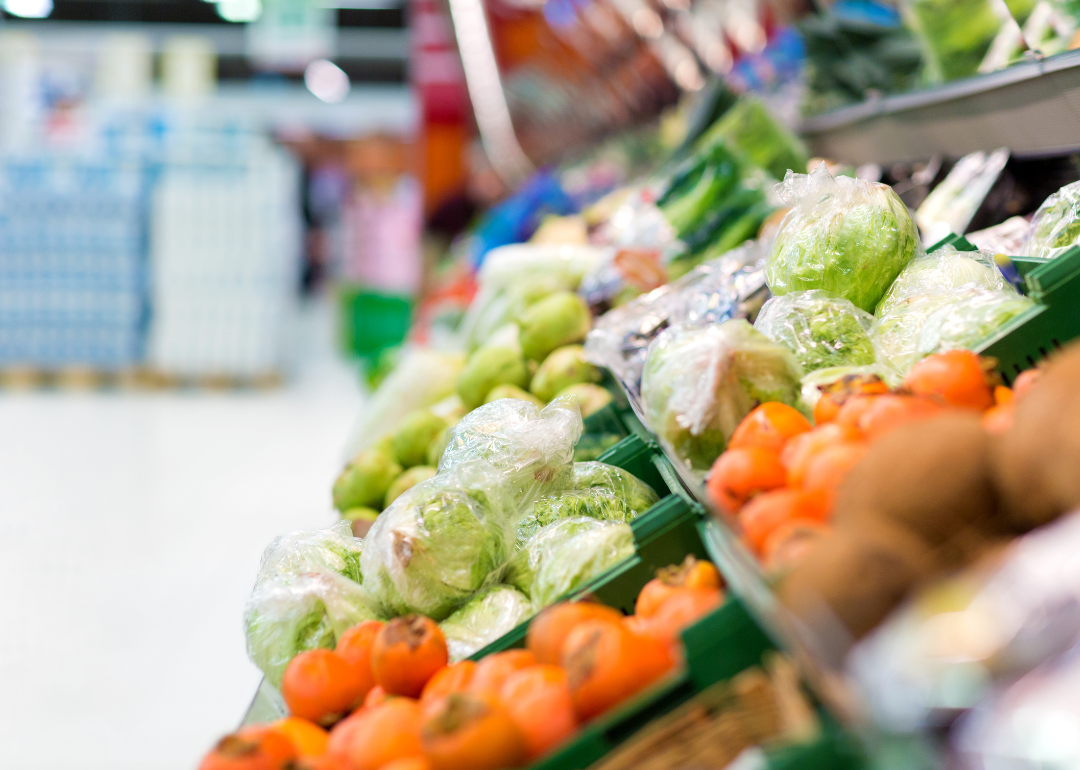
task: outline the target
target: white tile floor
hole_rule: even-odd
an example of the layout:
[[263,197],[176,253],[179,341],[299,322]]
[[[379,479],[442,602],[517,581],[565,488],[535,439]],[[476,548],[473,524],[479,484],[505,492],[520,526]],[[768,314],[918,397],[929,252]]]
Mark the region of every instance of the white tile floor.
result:
[[326,308],[304,318],[299,348],[306,352],[294,381],[280,390],[263,393],[64,394],[54,393],[0,394],[0,768],[36,770],[191,770],[214,739],[237,724],[261,677],[245,653],[240,617],[263,548],[275,535],[291,529],[327,526],[333,521],[329,492],[345,439],[363,401],[355,376],[331,355]]

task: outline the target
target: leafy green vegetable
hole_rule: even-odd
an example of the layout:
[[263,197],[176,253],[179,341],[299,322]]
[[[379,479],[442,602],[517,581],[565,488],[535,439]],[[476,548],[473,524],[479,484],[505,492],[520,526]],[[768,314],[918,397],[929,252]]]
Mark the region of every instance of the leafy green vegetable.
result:
[[801,367],[789,351],[771,341],[742,319],[698,329],[677,327],[666,330],[650,345],[642,376],[641,394],[646,420],[653,431],[669,442],[677,455],[699,470],[707,470],[721,452],[740,421],[755,407],[767,400],[799,406]]
[[708,130],[699,141],[699,146],[709,146],[720,140],[726,140],[747,156],[754,164],[768,172],[776,179],[783,178],[787,171],[803,172],[807,169],[808,156],[805,148],[799,140],[770,114],[760,100],[743,95],[712,128]]
[[769,299],[758,314],[754,327],[771,340],[791,350],[806,372],[829,367],[852,366],[865,366],[875,362],[875,354],[871,337],[875,324],[874,316],[857,308],[850,302],[821,291],[809,291],[792,293]]
[[1010,289],[1004,290],[980,292],[943,306],[928,316],[920,332],[918,343],[918,353],[920,357],[951,349],[973,349],[1011,319],[1035,307],[1034,301]]
[[782,222],[767,259],[766,280],[774,295],[817,289],[849,300],[857,307],[870,313],[905,266],[921,252],[916,229],[906,207],[889,186],[846,177],[832,177],[823,164],[809,175],[789,174],[780,189],[781,196],[792,208]]
[[1075,182],[1061,188],[1046,199],[1035,213],[1023,250],[1026,255],[1048,259],[1058,257],[1080,241],[1080,182]]
[[[583,586],[594,578],[633,555],[635,551],[633,532],[628,524],[611,522],[594,522],[595,526],[551,547],[540,561],[530,592],[530,596],[536,609],[546,607]],[[578,520],[566,519],[553,526]]]
[[309,531],[294,531],[278,537],[264,551],[256,581],[318,569],[324,569],[340,574],[357,582],[362,582],[360,571],[360,560],[363,543],[361,539],[353,537],[349,521],[340,521],[328,529]]
[[494,585],[478,593],[439,625],[448,644],[451,663],[467,658],[512,630],[533,613],[531,602],[524,594],[507,585]]
[[948,81],[969,76],[977,72],[1002,24],[1002,20],[994,11],[991,0],[911,0],[909,18],[924,41],[931,79]]
[[508,559],[517,520],[516,505],[505,477],[486,462],[463,463],[409,489],[379,516],[369,532],[361,562],[364,583],[387,614],[393,616],[419,612],[439,621],[461,606]]
[[503,581],[531,597],[536,576],[544,560],[564,544],[580,534],[593,531],[603,526],[602,522],[591,518],[581,517],[563,519],[538,529],[508,562]]

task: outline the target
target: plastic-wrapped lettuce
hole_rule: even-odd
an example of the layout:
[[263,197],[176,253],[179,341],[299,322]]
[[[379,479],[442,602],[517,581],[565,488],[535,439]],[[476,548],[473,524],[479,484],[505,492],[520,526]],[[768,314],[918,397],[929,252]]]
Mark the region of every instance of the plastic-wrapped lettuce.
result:
[[379,617],[372,607],[372,599],[361,585],[339,574],[321,568],[299,573],[277,573],[258,581],[245,609],[244,624],[248,655],[273,685],[280,686],[281,678],[288,663],[298,653],[319,647],[333,648],[338,637],[352,625]]
[[507,476],[519,506],[530,502],[546,492],[564,488],[569,481],[575,446],[583,431],[583,423],[574,397],[559,397],[541,410],[530,402],[514,399],[501,399],[481,406],[468,414],[449,432],[447,445],[438,464],[440,473],[477,460],[485,460]]
[[1075,182],[1061,188],[1046,199],[1036,212],[1031,222],[1022,253],[1027,256],[1051,259],[1059,256],[1080,241],[1080,182]]
[[632,530],[628,524],[594,519],[586,517],[565,518],[539,529],[514,556],[507,566],[504,580],[530,597],[536,611],[548,605],[635,553]]
[[659,500],[657,493],[646,483],[628,471],[609,464],[597,461],[589,461],[574,463],[571,488],[575,490],[589,490],[596,489],[608,491],[625,502],[628,508],[636,514],[641,514]]
[[262,557],[256,583],[278,576],[324,568],[361,583],[360,561],[363,540],[352,536],[350,521],[343,520],[328,529],[309,531],[294,531],[278,537],[266,548]]
[[807,372],[830,367],[871,365],[875,360],[872,335],[876,321],[872,315],[856,307],[848,300],[833,296],[823,291],[793,292],[772,298],[763,305],[753,327],[770,339],[794,352],[796,358]]
[[959,348],[973,349],[1011,319],[1026,312],[1036,305],[1034,301],[1017,293],[1009,287],[1003,290],[979,292],[943,306],[928,316],[920,332],[917,350],[920,358],[940,351]]
[[467,658],[510,631],[534,613],[528,596],[507,585],[495,585],[481,591],[439,625],[448,644],[451,663]]
[[1005,282],[990,253],[982,251],[961,252],[949,246],[914,260],[899,276],[880,303],[876,314],[878,319],[875,340],[879,360],[901,373],[905,372],[923,356],[919,351],[921,333],[929,317],[956,304],[969,302],[980,296],[991,294],[1002,297],[1019,298],[1018,294]]
[[774,295],[807,290],[822,290],[851,301],[857,307],[872,313],[889,287],[908,263],[922,252],[916,228],[906,207],[889,186],[847,177],[832,177],[823,164],[808,175],[788,173],[778,189],[779,195],[791,208],[781,224],[769,254],[765,270],[766,281]]
[[484,461],[463,462],[409,489],[378,517],[367,537],[361,561],[364,584],[386,613],[392,616],[419,613],[440,621],[466,602],[509,557],[517,524],[517,508],[507,477]]
[[645,416],[650,428],[670,443],[677,455],[699,470],[707,470],[725,447],[728,440],[743,417],[762,402],[777,401],[795,406],[800,404],[801,367],[791,352],[770,340],[744,320],[738,319],[699,329],[670,328],[655,340],[649,350],[642,378],[642,399]]

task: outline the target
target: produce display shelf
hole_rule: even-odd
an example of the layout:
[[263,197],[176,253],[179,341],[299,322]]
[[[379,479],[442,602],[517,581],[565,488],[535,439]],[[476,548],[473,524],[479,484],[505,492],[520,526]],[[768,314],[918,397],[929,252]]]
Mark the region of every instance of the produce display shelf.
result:
[[885,166],[899,162],[923,160],[937,153],[956,158],[972,152],[1008,147],[1014,155],[1028,157],[1069,153],[1080,148],[1080,131],[1075,130],[1080,118],[1080,51],[1069,51],[1039,60],[1031,59],[999,71],[912,93],[879,98],[803,120],[800,132],[814,154],[850,164],[876,163]]

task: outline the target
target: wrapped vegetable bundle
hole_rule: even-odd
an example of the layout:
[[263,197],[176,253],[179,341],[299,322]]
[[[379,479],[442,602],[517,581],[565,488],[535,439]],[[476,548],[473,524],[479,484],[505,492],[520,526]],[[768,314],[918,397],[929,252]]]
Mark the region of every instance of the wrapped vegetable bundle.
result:
[[845,177],[833,178],[823,164],[808,175],[788,173],[778,192],[791,209],[782,222],[767,259],[765,274],[769,287],[775,296],[804,290],[822,290],[849,300],[858,308],[872,313],[882,297],[907,264],[922,252],[915,225],[902,201],[888,186]]
[[520,505],[530,502],[545,492],[563,488],[569,481],[575,446],[583,431],[584,426],[574,397],[560,397],[541,410],[530,402],[512,399],[501,399],[475,409],[450,431],[447,444],[438,466],[440,474],[476,460],[485,460],[508,478],[515,500]]
[[257,583],[282,575],[291,574],[320,569],[332,571],[357,582],[361,582],[360,563],[363,541],[352,536],[351,527],[347,521],[340,521],[328,529],[309,531],[294,531],[278,537],[264,550],[257,578]]
[[698,329],[672,328],[663,333],[650,347],[643,374],[641,392],[645,416],[651,429],[670,443],[676,454],[696,469],[707,470],[724,449],[728,440],[744,416],[761,403],[775,401],[794,406],[799,404],[802,369],[790,351],[771,341],[743,320],[731,320],[722,324]]
[[484,461],[463,462],[408,490],[378,517],[367,538],[361,561],[364,584],[387,615],[394,616],[417,612],[440,621],[464,604],[509,557],[517,521],[517,506],[506,476]]
[[518,529],[518,541],[528,540],[539,528],[567,518],[586,517],[601,520],[628,522],[647,510],[659,499],[655,492],[641,480],[620,468],[596,461],[575,463],[569,489],[543,496],[536,500],[530,513],[523,518]]
[[514,556],[507,567],[505,580],[531,598],[534,609],[538,610],[553,603],[562,596],[574,590],[634,553],[633,532],[628,524],[583,517],[562,519],[539,529]]
[[495,585],[481,591],[439,625],[449,648],[450,661],[454,662],[467,658],[497,639],[509,632],[533,613],[531,602],[524,594],[507,585]]
[[866,366],[876,362],[872,339],[875,321],[872,315],[856,307],[850,302],[821,291],[792,292],[772,298],[764,304],[753,327],[773,341],[790,349],[806,372],[833,367]]
[[[1005,282],[990,253],[981,251],[963,252],[947,246],[912,262],[897,279],[879,305],[877,313],[878,321],[875,342],[880,360],[903,374],[924,355],[939,349],[974,346],[1010,318],[1031,305]],[[931,317],[938,319],[927,330],[927,339],[922,341],[923,331]]]
[[1080,242],[1080,182],[1075,182],[1061,188],[1046,199],[1036,212],[1031,222],[1022,253],[1027,256],[1050,259],[1060,256],[1070,248]]

